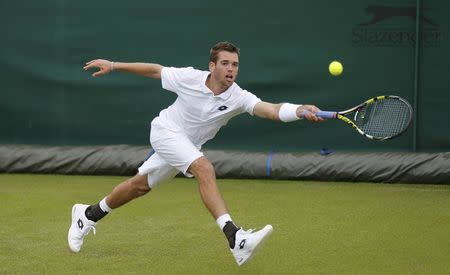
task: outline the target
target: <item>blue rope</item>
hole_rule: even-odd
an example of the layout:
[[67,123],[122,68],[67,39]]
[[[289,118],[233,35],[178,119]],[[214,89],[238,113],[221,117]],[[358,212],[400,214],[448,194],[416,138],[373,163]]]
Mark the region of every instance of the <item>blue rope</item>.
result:
[[267,157],[266,166],[266,176],[269,177],[271,176],[271,168],[272,162],[273,152],[269,152]]

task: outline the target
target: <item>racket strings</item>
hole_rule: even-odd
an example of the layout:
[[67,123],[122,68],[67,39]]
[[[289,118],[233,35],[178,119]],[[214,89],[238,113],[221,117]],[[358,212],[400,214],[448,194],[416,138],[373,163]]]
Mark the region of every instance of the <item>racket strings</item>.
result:
[[356,125],[365,133],[374,137],[382,138],[386,138],[398,135],[408,127],[412,114],[410,106],[406,103],[396,98],[386,98],[384,99],[375,101],[371,104],[365,106],[356,113],[355,120]]

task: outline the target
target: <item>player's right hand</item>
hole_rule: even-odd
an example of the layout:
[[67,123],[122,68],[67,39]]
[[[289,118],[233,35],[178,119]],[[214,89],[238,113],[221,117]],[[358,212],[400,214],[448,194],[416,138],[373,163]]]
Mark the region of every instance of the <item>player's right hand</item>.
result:
[[324,119],[320,117],[317,117],[315,114],[321,110],[317,107],[313,105],[303,105],[301,106],[300,106],[298,111],[301,115],[301,117],[313,122],[319,122],[324,121]]
[[112,62],[108,60],[100,59],[96,59],[86,63],[86,66],[83,67],[84,70],[88,70],[92,68],[96,68],[99,69],[99,70],[93,73],[92,76],[95,77],[107,74],[113,71],[113,62]]

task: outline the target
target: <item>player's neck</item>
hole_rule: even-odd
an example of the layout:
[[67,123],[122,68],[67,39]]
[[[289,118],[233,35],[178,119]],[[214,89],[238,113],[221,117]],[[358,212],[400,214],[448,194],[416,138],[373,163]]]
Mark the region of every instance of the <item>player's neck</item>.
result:
[[226,91],[229,87],[223,85],[219,82],[214,80],[209,74],[206,80],[205,85],[212,91],[214,95],[218,95]]

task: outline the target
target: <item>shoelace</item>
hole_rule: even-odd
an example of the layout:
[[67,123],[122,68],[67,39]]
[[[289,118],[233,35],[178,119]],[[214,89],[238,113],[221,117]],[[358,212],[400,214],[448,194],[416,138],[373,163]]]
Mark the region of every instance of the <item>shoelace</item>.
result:
[[241,228],[243,232],[244,233],[248,234],[252,233],[255,229],[243,230],[245,229]]
[[94,225],[87,225],[87,231],[86,235],[88,235],[91,230],[92,229],[94,236],[96,233],[96,229]]

